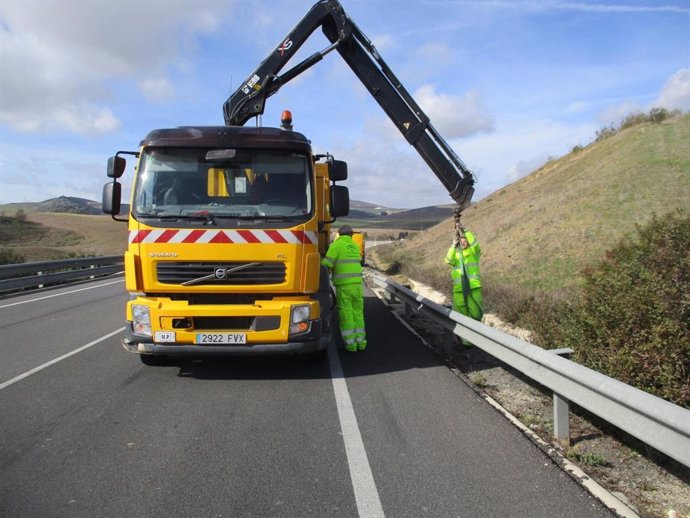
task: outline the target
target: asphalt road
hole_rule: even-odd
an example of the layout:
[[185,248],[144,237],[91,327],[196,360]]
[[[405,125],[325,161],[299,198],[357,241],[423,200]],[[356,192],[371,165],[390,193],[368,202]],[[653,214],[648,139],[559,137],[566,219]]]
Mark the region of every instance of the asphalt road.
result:
[[368,516],[409,517],[606,517],[613,516],[497,412],[454,375],[368,292],[365,307],[369,348],[364,354],[332,349],[326,362],[315,364],[298,357],[234,358],[184,362],[162,367],[147,367],[120,347],[126,297],[122,280],[116,279],[0,299],[0,516],[5,517],[246,517],[345,517]]

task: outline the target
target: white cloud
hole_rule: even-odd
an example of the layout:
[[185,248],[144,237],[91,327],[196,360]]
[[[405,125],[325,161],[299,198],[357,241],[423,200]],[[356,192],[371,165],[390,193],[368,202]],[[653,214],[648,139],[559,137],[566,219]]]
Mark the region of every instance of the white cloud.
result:
[[387,119],[370,119],[360,135],[352,144],[342,144],[333,150],[335,156],[348,162],[348,167],[350,172],[347,184],[352,199],[374,202],[388,207],[399,208],[411,208],[452,202],[451,198],[426,164]]
[[386,49],[389,49],[395,46],[395,39],[389,35],[385,34],[383,35],[378,35],[373,37],[371,41],[374,46],[379,52]]
[[[114,97],[111,84],[117,80],[127,80],[140,73],[161,72],[173,66],[183,66],[185,54],[195,51],[195,37],[218,29],[220,23],[213,10],[234,0],[202,0],[192,3],[181,0],[163,0],[106,2],[22,0],[0,4],[0,121],[17,130],[26,132],[63,131],[81,133],[111,131],[119,126],[108,104]],[[150,83],[143,88],[148,95],[156,85],[159,93],[166,85]]]
[[618,124],[630,114],[643,111],[641,105],[634,101],[626,101],[613,104],[604,108],[598,116],[598,120],[605,125],[611,124],[616,125]]
[[592,139],[597,126],[591,123],[571,125],[556,121],[545,119],[518,123],[510,126],[499,127],[495,133],[488,135],[481,135],[452,144],[460,156],[477,174],[479,180],[476,186],[475,201],[487,195],[525,175],[529,174],[542,165],[551,157],[557,157],[566,154],[576,145],[584,145]]
[[421,46],[415,53],[414,60],[417,64],[421,65],[430,61],[436,66],[445,66],[453,62],[456,57],[457,52],[445,44],[437,42],[431,42]]
[[120,125],[120,121],[115,117],[109,109],[96,107],[88,105],[81,106],[65,105],[53,112],[53,122],[56,130],[66,129],[75,133],[84,134],[104,134],[119,129]]
[[413,95],[420,107],[429,117],[434,127],[448,139],[453,138],[465,137],[479,132],[492,131],[494,127],[494,123],[488,112],[482,104],[479,93],[473,90],[462,96],[457,96],[436,93],[434,85],[424,85],[416,91]]
[[690,109],[690,69],[685,68],[680,70],[672,75],[667,79],[660,92],[653,102],[644,104],[635,99],[631,99],[611,104],[602,110],[597,119],[603,124],[611,124],[615,125],[619,123],[629,115],[636,113],[648,112],[651,108],[665,108],[669,110],[679,109],[683,111]]
[[151,78],[144,80],[139,84],[139,88],[147,99],[151,101],[160,101],[170,99],[174,94],[174,87],[167,78],[160,77],[158,78]]
[[611,13],[626,14],[669,13],[685,14],[690,13],[690,9],[682,6],[666,5],[651,5],[647,6],[627,4],[614,4],[601,2],[597,3],[553,0],[523,0],[519,1],[513,0],[508,1],[502,0],[486,0],[480,3],[475,0],[456,0],[456,4],[464,4],[470,7],[480,7],[485,9],[506,10],[513,10],[531,12],[560,11],[566,11],[590,13],[601,13],[606,14]]
[[684,68],[675,73],[666,81],[656,102],[655,106],[673,110],[674,109],[686,110],[690,109],[690,69]]

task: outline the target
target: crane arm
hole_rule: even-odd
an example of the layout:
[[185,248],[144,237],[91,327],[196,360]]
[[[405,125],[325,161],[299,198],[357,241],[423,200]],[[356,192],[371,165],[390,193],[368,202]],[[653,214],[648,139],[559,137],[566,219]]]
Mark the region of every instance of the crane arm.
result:
[[[225,125],[244,125],[249,118],[263,114],[266,99],[286,83],[321,60],[329,52],[336,50],[367,89],[405,138],[417,151],[445,187],[460,209],[468,206],[474,191],[475,176],[467,167],[433,126],[429,119],[388,66],[370,41],[347,15],[338,0],[322,0],[317,2],[281,43],[261,64],[256,70],[224,104]],[[331,44],[325,50],[315,53],[282,75],[277,75],[287,62],[315,30],[320,27]]]

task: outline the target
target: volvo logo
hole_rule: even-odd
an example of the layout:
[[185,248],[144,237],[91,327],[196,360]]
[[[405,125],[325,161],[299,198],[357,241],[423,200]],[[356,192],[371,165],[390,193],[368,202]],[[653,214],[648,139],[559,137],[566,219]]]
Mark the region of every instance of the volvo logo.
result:
[[247,263],[232,267],[214,267],[213,273],[183,282],[181,285],[186,286],[197,284],[204,281],[217,280],[227,280],[229,274],[250,268],[256,266],[258,266],[262,263],[256,262],[251,263]]

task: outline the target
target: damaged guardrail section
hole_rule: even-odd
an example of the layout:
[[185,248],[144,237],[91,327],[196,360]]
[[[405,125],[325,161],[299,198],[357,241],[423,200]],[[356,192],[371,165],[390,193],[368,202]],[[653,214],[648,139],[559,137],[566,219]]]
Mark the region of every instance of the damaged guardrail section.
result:
[[554,438],[563,444],[569,444],[569,401],[576,404],[690,468],[690,411],[681,407],[561,357],[554,353],[471,319],[453,310],[438,304],[383,276],[374,275],[375,282],[382,288],[417,312],[510,366],[516,369],[553,392]]
[[63,260],[25,263],[0,266],[0,293],[29,288],[37,288],[103,276],[121,272],[123,268],[124,260],[122,255],[114,256],[93,257]]

